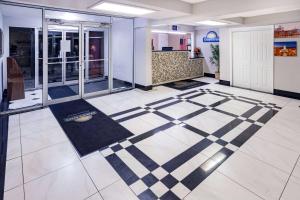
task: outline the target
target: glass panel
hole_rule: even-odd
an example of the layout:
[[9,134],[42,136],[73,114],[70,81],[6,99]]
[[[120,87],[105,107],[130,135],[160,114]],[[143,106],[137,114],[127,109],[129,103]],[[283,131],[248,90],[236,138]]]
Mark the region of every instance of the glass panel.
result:
[[112,63],[113,67],[113,89],[123,89],[132,87],[133,75],[133,20],[131,19],[117,18],[113,18],[112,23],[112,59],[113,59]]
[[30,89],[35,88],[35,30],[36,29],[32,28],[9,27],[9,42],[10,50],[9,48],[10,57],[14,59],[18,64],[23,75],[24,81],[25,89]]
[[71,81],[80,79],[79,78],[79,33],[77,32],[66,32],[66,40],[69,41],[70,41],[70,51],[68,52],[66,52],[66,81]]
[[60,50],[61,48],[62,32],[60,31],[48,31],[48,83],[58,83],[62,82],[62,64],[63,60],[62,55]]
[[48,28],[48,83],[48,99],[57,99],[69,97],[79,95],[79,31],[79,27],[72,26],[56,25],[49,25]]
[[84,54],[85,62],[84,85],[84,92],[87,93],[100,92],[98,91],[108,90],[108,33],[108,29],[103,29],[88,27],[84,27],[85,37],[85,45]]
[[[0,65],[1,69],[6,69],[0,76],[1,81],[0,85],[1,91],[7,90],[7,96],[9,103],[7,107],[3,107],[3,111],[10,110],[16,110],[39,105],[42,105],[42,84],[39,84],[39,76],[40,76],[38,55],[39,51],[39,33],[38,31],[42,29],[42,10],[40,9],[17,6],[0,4],[0,10],[6,12],[5,17],[1,18],[1,22],[5,25],[5,31],[3,31],[3,38],[7,40],[3,48],[4,53],[0,59],[4,61]],[[22,13],[22,15],[18,15],[18,13]]]

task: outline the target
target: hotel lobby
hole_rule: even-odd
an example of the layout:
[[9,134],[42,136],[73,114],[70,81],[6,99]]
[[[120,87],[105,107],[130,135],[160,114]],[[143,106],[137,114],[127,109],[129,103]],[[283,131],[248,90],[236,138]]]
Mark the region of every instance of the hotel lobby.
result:
[[280,1],[276,0],[169,0],[161,1],[139,0],[67,0],[61,1],[43,0],[0,1],[0,131],[0,200],[215,200],[300,200],[300,59],[299,55],[300,35],[300,2],[293,0]]

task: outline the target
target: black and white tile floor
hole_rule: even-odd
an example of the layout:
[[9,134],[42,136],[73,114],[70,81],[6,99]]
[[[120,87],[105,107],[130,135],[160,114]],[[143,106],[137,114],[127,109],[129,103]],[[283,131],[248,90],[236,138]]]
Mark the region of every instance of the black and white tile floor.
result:
[[[87,156],[80,158],[51,113],[48,109],[10,116],[8,151],[5,190],[5,199],[24,199],[28,200],[55,199],[101,200],[138,199],[184,199],[191,200],[274,199],[292,200],[300,199],[300,124],[300,116],[299,101],[257,92],[213,84],[184,91],[180,91],[160,86],[149,92],[135,90],[87,100],[136,135],[102,149]],[[214,82],[214,79],[201,78],[200,80]]]

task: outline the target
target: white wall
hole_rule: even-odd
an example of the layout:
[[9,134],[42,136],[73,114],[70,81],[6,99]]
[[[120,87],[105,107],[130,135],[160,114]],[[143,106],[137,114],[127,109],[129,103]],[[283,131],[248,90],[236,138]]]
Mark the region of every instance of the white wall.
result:
[[135,30],[134,28],[135,34],[135,50],[134,54],[135,70],[135,83],[144,86],[148,86],[152,85],[152,57],[151,40],[152,36],[151,32],[151,28],[149,25],[149,21],[145,19],[135,19]]
[[205,58],[203,63],[204,73],[208,73],[215,74],[217,67],[216,66],[211,64],[209,59],[212,55],[211,50],[211,44],[216,45],[220,43],[212,42],[214,43],[207,42],[203,42],[203,39],[209,31],[215,31],[219,36],[219,29],[204,29],[202,30],[198,30],[196,33],[196,48],[200,48],[203,56]]
[[169,39],[169,35],[166,33],[162,33],[158,34],[158,46],[157,50],[162,50],[162,47],[168,47],[169,45],[168,41]]
[[[3,72],[3,57],[0,57],[0,102],[2,101],[3,87],[3,78],[1,73]],[[0,30],[1,28],[3,32],[3,17],[1,11],[0,14]]]
[[113,74],[113,78],[114,78],[132,83],[133,78],[133,20],[129,19],[114,18],[112,24],[112,58]]
[[219,30],[220,44],[219,42],[220,54],[220,79],[230,81],[231,75],[231,71],[230,67],[231,63],[230,64],[231,48],[231,47],[230,28],[222,28]]
[[275,56],[274,59],[274,69],[275,73],[274,78],[274,89],[276,89],[288,91],[298,93],[300,93],[300,77],[299,79],[300,71],[300,38],[281,38],[279,39],[275,39],[275,41],[297,41],[297,56],[295,57],[279,57]]

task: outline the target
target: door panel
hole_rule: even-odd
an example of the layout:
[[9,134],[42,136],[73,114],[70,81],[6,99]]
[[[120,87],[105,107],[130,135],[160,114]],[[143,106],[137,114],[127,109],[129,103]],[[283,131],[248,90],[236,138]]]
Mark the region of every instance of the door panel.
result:
[[233,34],[233,84],[236,86],[241,87],[250,88],[251,83],[250,82],[250,47],[249,49],[250,43],[250,33],[246,32],[236,32],[234,33]]
[[109,73],[108,69],[109,69],[108,63],[109,39],[109,28],[101,28],[85,26],[83,27],[85,39],[84,40],[84,66],[85,68],[84,73],[83,92],[85,96],[93,93],[97,93],[108,92],[109,88]]
[[269,92],[273,92],[273,30],[270,28],[266,29],[256,30],[241,31],[237,32],[233,32],[232,37],[232,52],[233,74],[233,85],[235,86],[247,88],[260,91]]
[[79,55],[80,43],[79,41],[80,25],[48,25],[48,64],[47,62],[48,70],[48,100],[65,99],[79,97],[80,93],[80,64]]
[[271,30],[265,30],[261,31],[253,31],[251,34],[251,41],[252,45],[251,56],[252,67],[251,72],[251,89],[267,92],[273,92],[273,47],[272,49],[273,43],[273,31]]

